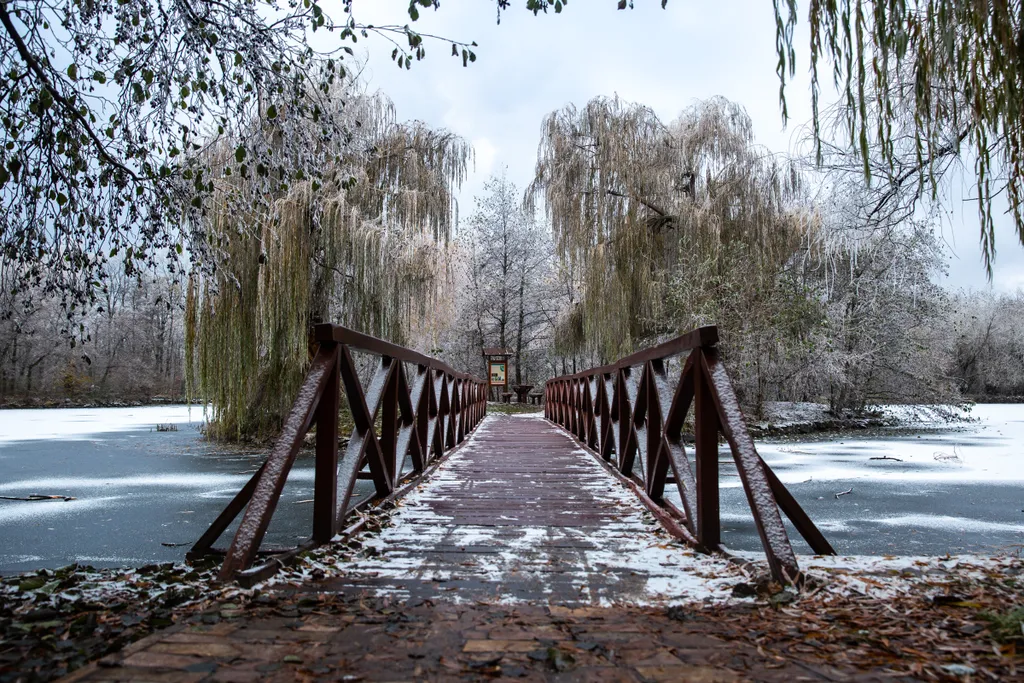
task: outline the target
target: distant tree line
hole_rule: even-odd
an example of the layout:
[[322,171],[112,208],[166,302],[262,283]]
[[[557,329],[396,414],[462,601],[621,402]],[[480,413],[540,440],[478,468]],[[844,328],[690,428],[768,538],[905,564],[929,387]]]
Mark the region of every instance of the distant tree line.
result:
[[1005,397],[1024,398],[1024,292],[1019,290],[1014,294],[970,293],[960,297],[958,309],[954,315],[951,330],[953,345],[952,351],[955,373],[962,391],[969,396],[994,400]]
[[170,272],[147,273],[145,277],[129,277],[114,263],[95,307],[69,333],[66,316],[58,301],[33,295],[11,296],[9,287],[4,286],[3,305],[10,315],[0,318],[0,403],[29,404],[69,400],[73,402],[95,402],[137,400],[146,401],[158,396],[181,401],[185,395],[184,354],[184,293]]

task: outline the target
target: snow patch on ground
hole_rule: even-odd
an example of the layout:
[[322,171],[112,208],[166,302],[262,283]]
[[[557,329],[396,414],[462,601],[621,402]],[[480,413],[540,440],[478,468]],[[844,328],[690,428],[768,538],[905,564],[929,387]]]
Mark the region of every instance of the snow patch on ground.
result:
[[869,411],[863,414],[850,414],[834,415],[826,404],[809,402],[765,402],[763,409],[763,418],[758,424],[781,428],[800,426],[826,425],[842,420],[880,420],[888,424],[905,426],[918,425],[925,427],[947,425],[952,422],[966,421],[970,419],[970,411],[957,406],[916,404],[912,405],[881,405],[872,407]]
[[508,416],[522,419],[546,419],[542,408],[534,412],[513,413]]
[[981,580],[991,575],[1016,576],[1024,572],[1024,564],[1019,557],[963,555],[942,557],[891,556],[887,557],[857,556],[820,556],[801,558],[804,572],[822,584],[821,591],[835,596],[862,595],[877,598],[889,598],[901,595],[922,595],[927,596],[944,595],[951,584],[964,580]]

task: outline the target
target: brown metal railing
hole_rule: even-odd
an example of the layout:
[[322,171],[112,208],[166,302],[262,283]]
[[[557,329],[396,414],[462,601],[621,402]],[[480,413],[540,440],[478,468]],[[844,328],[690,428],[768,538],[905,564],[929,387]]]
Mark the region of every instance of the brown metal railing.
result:
[[[486,414],[486,383],[482,380],[456,371],[437,360],[414,351],[337,325],[323,324],[314,328],[318,349],[275,446],[265,462],[190,550],[190,559],[214,553],[213,545],[244,508],[244,514],[223,562],[220,579],[228,580],[247,573],[258,579],[273,571],[273,562],[257,570],[246,571],[256,557],[290,471],[307,431],[316,424],[315,461],[312,537],[303,549],[331,541],[352,510],[399,494],[416,483],[431,463],[464,440]],[[338,420],[342,387],[355,425],[344,456],[339,460]],[[369,386],[363,388],[351,350],[364,351],[379,357]],[[355,483],[360,478],[372,479],[375,493],[355,505],[350,505]],[[411,458],[411,473],[402,475],[406,458]],[[381,426],[379,436],[374,429],[379,413]]]
[[[779,511],[780,507],[816,554],[836,554],[833,548],[757,452],[736,398],[733,386],[719,358],[717,327],[707,326],[624,358],[615,363],[547,381],[545,416],[575,436],[586,447],[615,469],[673,534],[703,551],[721,550],[721,529],[719,503],[719,434],[723,435],[731,450],[773,577],[780,582],[793,582],[799,575],[798,564]],[[694,409],[694,468],[683,444],[683,425],[692,405]],[[678,380],[673,381],[666,370],[666,360],[689,351]],[[675,481],[683,507],[682,511],[664,498],[665,485]]]

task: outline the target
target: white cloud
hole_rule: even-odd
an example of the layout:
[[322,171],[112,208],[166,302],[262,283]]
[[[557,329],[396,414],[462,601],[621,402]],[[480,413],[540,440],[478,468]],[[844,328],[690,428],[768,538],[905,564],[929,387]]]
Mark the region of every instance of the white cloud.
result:
[[475,153],[475,172],[480,175],[490,175],[494,173],[494,164],[496,156],[499,150],[492,144],[488,138],[476,138],[472,143]]
[[993,284],[995,289],[1010,292],[1020,290],[1024,290],[1024,268],[1015,272],[1000,272],[994,278]]

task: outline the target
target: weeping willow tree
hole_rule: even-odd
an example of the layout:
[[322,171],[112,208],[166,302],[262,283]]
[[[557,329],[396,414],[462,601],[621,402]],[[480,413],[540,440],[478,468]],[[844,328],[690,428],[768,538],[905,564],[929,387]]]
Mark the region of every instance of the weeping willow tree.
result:
[[[800,178],[792,166],[780,162],[754,143],[750,118],[741,107],[720,97],[696,103],[669,125],[663,124],[650,108],[613,98],[595,98],[580,110],[572,105],[549,115],[544,121],[535,178],[527,197],[528,204],[542,199],[561,255],[580,276],[580,301],[563,320],[555,337],[561,353],[593,353],[607,361],[658,335],[677,330],[665,313],[666,287],[678,269],[710,268],[713,273],[730,277],[774,276],[781,264],[792,256],[800,243],[802,216],[792,208],[801,196]],[[724,255],[742,252],[743,273],[729,266],[738,260]]]
[[424,316],[445,280],[445,245],[457,216],[453,191],[464,179],[472,149],[460,137],[416,123],[397,123],[392,103],[383,95],[365,95],[350,83],[333,98],[336,109],[325,114],[347,118],[345,141],[324,143],[304,130],[288,130],[287,112],[275,111],[269,121],[265,109],[257,130],[240,137],[249,147],[262,141],[278,155],[287,155],[294,145],[323,145],[324,171],[317,179],[295,178],[271,186],[258,180],[272,169],[246,169],[242,143],[222,144],[206,152],[218,158],[224,171],[218,179],[206,226],[208,239],[221,256],[215,268],[197,269],[191,278],[187,304],[189,377],[199,395],[211,404],[210,435],[219,438],[264,437],[278,430],[309,362],[309,332],[315,322],[334,322],[401,343],[414,321]]
[[[941,181],[950,169],[949,158],[973,162],[983,253],[989,275],[995,254],[994,221],[999,210],[998,197],[1005,198],[1019,238],[1024,244],[1024,11],[1021,0],[810,0],[807,7],[810,30],[810,58],[814,114],[814,135],[821,158],[822,122],[829,119],[819,109],[819,86],[823,62],[831,65],[831,79],[841,96],[840,123],[850,149],[859,154],[867,178],[880,174],[871,165],[876,159],[885,164],[882,181],[892,190],[888,202],[913,187],[910,199],[939,194]],[[775,3],[780,77],[783,81],[795,72],[796,58],[793,30],[798,18],[797,0]]]
[[[876,178],[894,191],[887,201],[941,197],[945,174],[961,165],[972,166],[980,228],[980,243],[989,277],[996,251],[995,224],[1004,200],[1019,241],[1024,244],[1024,4],[1021,0],[806,0],[773,0],[782,116],[788,118],[785,88],[804,56],[799,54],[795,28],[804,10],[808,26],[814,137],[818,143],[829,141],[828,116],[821,109],[821,81],[831,79],[840,97],[841,133],[847,150],[860,157],[862,174],[869,180]],[[562,12],[569,5],[562,0],[528,0],[525,7],[534,13]],[[871,160],[880,159],[890,168],[879,180]],[[510,0],[495,0],[499,14],[511,6]],[[633,8],[633,0],[619,0],[618,9]],[[414,21],[420,14],[410,6]]]

